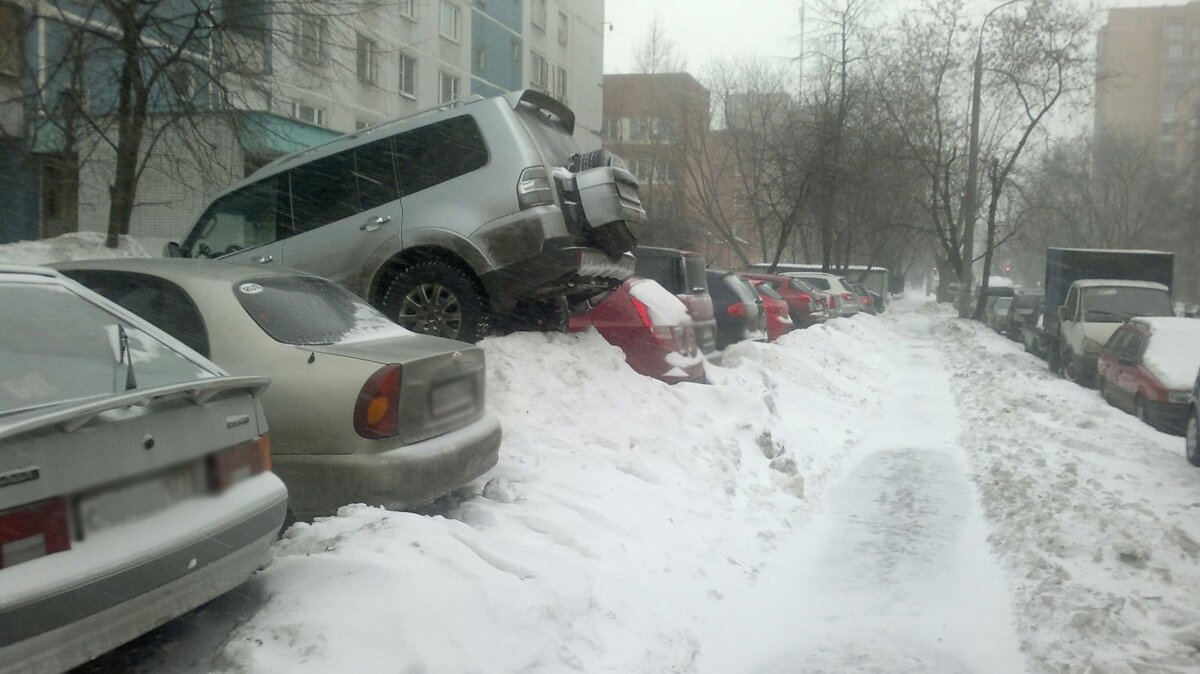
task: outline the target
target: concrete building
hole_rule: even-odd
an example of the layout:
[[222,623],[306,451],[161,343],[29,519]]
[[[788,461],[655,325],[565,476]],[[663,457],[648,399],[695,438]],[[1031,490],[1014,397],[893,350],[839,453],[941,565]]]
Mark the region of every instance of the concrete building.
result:
[[1110,9],[1097,41],[1097,79],[1095,117],[1095,132],[1098,140],[1120,136],[1150,146],[1162,169],[1173,171],[1186,169],[1196,158],[1197,101],[1200,90],[1200,1],[1195,0],[1185,5]]
[[[270,0],[218,0],[217,15],[227,28],[208,53],[191,54],[198,62],[215,63],[232,50],[253,62],[254,72],[226,88],[235,90],[237,115],[214,114],[189,124],[190,134],[165,132],[157,141],[141,179],[130,234],[154,243],[183,235],[209,199],[235,181],[278,156],[371,125],[472,95],[489,96],[528,87],[543,90],[567,102],[577,113],[577,137],[585,149],[600,145],[604,0],[400,0],[384,3],[331,3],[323,13],[303,14],[290,9],[273,14]],[[70,91],[72,82],[44,82],[37,100],[15,104],[7,89],[20,89],[28,72],[45,72],[47,64],[61,62],[62,34],[103,22],[71,0],[0,0],[0,46],[22,44],[25,63],[9,49],[0,48],[0,165],[0,198],[13,205],[0,228],[0,243],[79,230],[106,231],[114,152],[102,142],[91,143],[86,153],[70,152],[38,122],[56,115],[47,102],[70,92],[100,117],[113,102],[111,73],[95,69],[82,92]],[[154,130],[170,110],[155,110],[148,127]],[[200,98],[216,88],[196,84]]]

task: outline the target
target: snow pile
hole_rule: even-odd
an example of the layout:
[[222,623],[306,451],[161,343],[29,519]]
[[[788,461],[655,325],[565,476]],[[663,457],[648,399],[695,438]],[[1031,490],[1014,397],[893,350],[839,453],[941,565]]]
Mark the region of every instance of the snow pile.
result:
[[728,597],[747,591],[772,551],[808,513],[843,460],[863,437],[865,424],[841,423],[848,416],[871,418],[889,381],[887,359],[871,353],[888,332],[869,316],[790,334],[775,345],[744,343],[728,349],[723,366],[710,368],[715,385],[668,385],[632,372],[619,351],[592,331],[568,335],[524,333],[486,340],[489,404],[506,430],[499,466],[432,517],[349,505],[336,517],[294,526],[277,547],[276,563],[251,582],[268,597],[264,606],[232,635],[212,667],[243,671],[654,672],[691,670],[704,647],[696,635],[728,618]]
[[1137,319],[1150,326],[1151,333],[1143,359],[1146,366],[1165,387],[1172,390],[1191,390],[1200,371],[1200,320],[1191,318],[1155,317]]
[[54,238],[32,241],[24,241],[0,245],[0,263],[28,265],[38,265],[75,260],[132,257],[150,257],[151,255],[137,240],[122,236],[116,249],[105,247],[105,234],[97,232],[77,232],[65,234]]
[[986,513],[995,530],[989,540],[1010,573],[1024,650],[1046,671],[1084,672],[1193,671],[1200,667],[1200,615],[1195,598],[1200,595],[1200,522],[1195,513],[1200,504],[1200,472],[1186,465],[1183,440],[1158,433],[1135,418],[1105,404],[1095,392],[1050,376],[1044,363],[1020,351],[1020,347],[977,324],[950,318],[936,327],[966,428],[962,437]]
[[654,281],[646,279],[630,281],[628,289],[630,296],[646,306],[650,318],[655,326],[680,326],[689,325],[691,321],[686,307],[681,300]]

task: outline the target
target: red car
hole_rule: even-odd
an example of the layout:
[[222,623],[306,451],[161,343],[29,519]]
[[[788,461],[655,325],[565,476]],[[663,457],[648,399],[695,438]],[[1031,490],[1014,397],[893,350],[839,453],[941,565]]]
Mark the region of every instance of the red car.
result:
[[827,321],[826,299],[823,293],[816,291],[800,279],[782,275],[750,272],[741,274],[757,286],[761,282],[776,292],[787,304],[790,316],[795,325],[802,328]]
[[571,317],[569,331],[578,332],[593,326],[611,344],[622,349],[628,363],[636,372],[670,383],[702,380],[704,376],[704,356],[699,347],[687,307],[676,297],[652,280],[633,277],[593,306],[589,311]]
[[694,252],[667,248],[640,246],[633,251],[636,257],[636,275],[656,282],[683,302],[687,308],[702,352],[707,355],[717,351],[717,323],[715,318],[713,301],[708,289],[705,262],[702,256]]
[[773,342],[792,330],[795,325],[789,313],[789,306],[782,296],[770,286],[768,282],[761,280],[750,279],[762,300],[766,318],[766,325],[768,341]]
[[1119,327],[1104,346],[1098,359],[1097,382],[1101,396],[1113,405],[1135,414],[1149,425],[1169,433],[1183,435],[1190,410],[1192,386],[1200,368],[1200,320],[1189,318],[1155,317],[1151,318],[1133,318]]

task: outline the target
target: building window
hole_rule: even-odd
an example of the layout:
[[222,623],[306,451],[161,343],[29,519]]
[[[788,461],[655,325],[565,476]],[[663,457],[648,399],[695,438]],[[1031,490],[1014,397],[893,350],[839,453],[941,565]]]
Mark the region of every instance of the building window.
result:
[[549,66],[544,56],[535,52],[531,52],[531,58],[530,85],[543,91],[549,88]]
[[440,4],[440,14],[439,31],[442,37],[455,41],[460,40],[460,10],[458,6],[446,0],[442,0]]
[[1166,38],[1172,40],[1183,40],[1185,33],[1185,27],[1180,24],[1174,24],[1166,26],[1165,33]]
[[567,73],[566,69],[557,66],[555,69],[554,94],[555,98],[566,103],[567,97]]
[[357,119],[355,121],[355,130],[360,131],[368,128],[371,126],[371,122],[365,120]]
[[416,59],[409,54],[401,53],[399,57],[399,76],[398,89],[401,94],[410,97],[415,97],[416,63]]
[[516,38],[512,38],[511,43],[511,60],[513,64],[520,64],[522,60],[522,43],[520,39]]
[[621,118],[610,117],[603,119],[601,134],[604,139],[610,141],[619,142],[623,140],[622,127],[622,122]]
[[459,78],[448,74],[444,72],[439,72],[439,104],[444,104],[450,102],[459,98]]
[[379,49],[377,43],[361,34],[356,34],[356,73],[359,80],[367,83],[374,84],[378,82],[379,66]]
[[560,11],[558,14],[558,42],[563,45],[567,45],[568,43],[569,31],[569,19],[567,14]]
[[399,0],[399,12],[402,17],[412,20],[416,20],[416,0]]
[[299,16],[299,22],[296,49],[297,58],[313,63],[319,63],[323,61],[327,53],[327,24],[325,18],[311,15]]
[[531,22],[533,26],[545,30],[547,21],[547,0],[533,0]]
[[311,124],[322,126],[326,126],[327,122],[327,111],[323,108],[306,104],[296,101],[290,101],[290,116],[298,120]]
[[1179,59],[1184,57],[1184,45],[1177,43],[1167,45],[1167,57],[1171,59]]
[[482,48],[475,49],[473,66],[475,73],[482,74],[486,64],[486,51]]

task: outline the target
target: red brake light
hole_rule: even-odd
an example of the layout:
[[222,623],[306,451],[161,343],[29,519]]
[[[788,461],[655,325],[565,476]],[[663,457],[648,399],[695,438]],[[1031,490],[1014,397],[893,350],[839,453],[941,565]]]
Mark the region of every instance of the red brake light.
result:
[[838,308],[837,297],[831,294],[828,299],[828,308],[834,309]]
[[66,499],[54,498],[0,513],[0,568],[10,567],[20,563],[58,552],[70,550],[71,540]]
[[356,432],[362,437],[369,439],[392,437],[398,434],[399,402],[399,395],[402,379],[402,367],[396,363],[384,367],[374,373],[360,390],[354,410],[353,423]]
[[727,315],[738,318],[744,318],[747,314],[746,304],[742,303],[735,303],[727,306],[726,311]]
[[800,302],[805,303],[812,303],[812,296],[806,293],[801,293],[798,298]]
[[641,302],[637,298],[630,296],[630,300],[638,314],[645,327],[652,330],[653,328],[653,322],[649,315],[648,308],[645,303]]
[[844,292],[840,294],[842,299],[847,301],[851,300],[853,296],[850,292]]
[[267,435],[261,435],[255,439],[232,446],[209,456],[209,486],[211,491],[218,493],[222,492],[241,481],[270,469],[270,445]]

